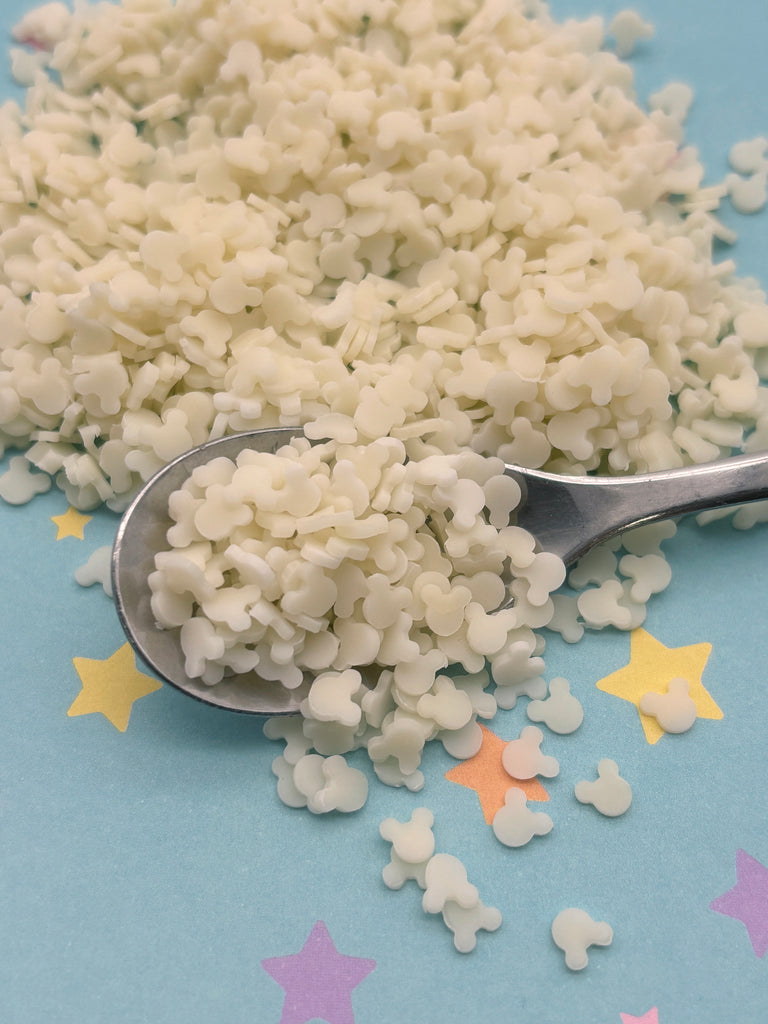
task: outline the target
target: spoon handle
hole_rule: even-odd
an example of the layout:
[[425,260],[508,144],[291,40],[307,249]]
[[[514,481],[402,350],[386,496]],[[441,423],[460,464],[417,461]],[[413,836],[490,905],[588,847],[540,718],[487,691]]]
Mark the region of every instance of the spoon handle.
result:
[[574,562],[595,545],[629,528],[680,515],[768,498],[768,453],[740,456],[684,468],[626,477],[571,477],[508,466],[506,471],[518,480],[523,489],[523,501],[517,517],[518,524],[531,531],[544,549],[560,555],[567,564]]

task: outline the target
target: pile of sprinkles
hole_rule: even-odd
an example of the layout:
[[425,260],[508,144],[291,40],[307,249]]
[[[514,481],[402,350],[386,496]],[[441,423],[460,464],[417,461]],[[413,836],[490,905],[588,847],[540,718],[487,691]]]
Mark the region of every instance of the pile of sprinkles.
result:
[[[733,175],[713,186],[682,131],[691,91],[674,83],[640,107],[625,56],[651,29],[630,11],[616,17],[609,31],[600,17],[557,23],[539,0],[124,0],[119,4],[48,4],[21,19],[12,67],[27,89],[23,108],[9,100],[0,110],[0,450],[20,449],[1,495],[18,502],[56,482],[76,508],[123,510],[140,485],[174,457],[208,440],[259,427],[296,426],[312,441],[203,467],[170,501],[174,524],[151,581],[157,621],[180,632],[189,672],[213,686],[227,673],[254,670],[281,686],[305,688],[300,718],[266,723],[266,735],[287,743],[274,768],[282,800],[317,812],[358,810],[368,783],[344,756],[364,746],[381,781],[419,790],[423,745],[438,737],[453,756],[469,758],[482,742],[479,723],[524,694],[544,701],[543,627],[576,641],[587,627],[640,625],[648,598],[670,582],[660,543],[675,531],[670,523],[637,531],[585,558],[568,577],[579,596],[558,593],[565,567],[508,520],[520,496],[502,463],[573,473],[627,474],[685,466],[768,446],[768,308],[763,290],[715,257],[715,242],[732,240],[716,213],[726,195],[745,213],[765,203],[768,141],[747,140],[732,151]],[[462,952],[474,947],[475,927],[498,928],[497,914],[471,893],[469,931],[445,878],[468,884],[451,858],[418,855],[428,912],[442,912]],[[510,805],[496,833],[511,846],[549,830]],[[685,729],[687,692],[652,712]],[[559,679],[558,720],[581,721]],[[503,607],[502,568],[512,574],[513,607]],[[766,514],[758,508],[742,517],[743,526]]]

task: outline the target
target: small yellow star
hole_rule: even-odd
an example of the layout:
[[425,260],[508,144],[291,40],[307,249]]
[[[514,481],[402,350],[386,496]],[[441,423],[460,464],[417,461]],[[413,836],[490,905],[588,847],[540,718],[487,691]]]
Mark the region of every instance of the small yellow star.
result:
[[127,642],[107,659],[72,658],[83,687],[66,713],[71,717],[100,712],[120,731],[126,732],[133,704],[136,700],[161,688],[161,683],[152,677],[140,672],[136,667],[134,655],[130,646]]
[[69,537],[75,537],[78,539],[84,539],[83,531],[86,524],[91,521],[92,517],[83,515],[72,507],[70,506],[64,514],[50,517],[53,522],[57,525],[58,529],[56,541]]
[[626,666],[598,681],[596,685],[601,690],[631,702],[637,707],[646,739],[649,744],[655,744],[665,732],[654,717],[642,713],[638,706],[644,693],[652,692],[666,693],[671,680],[676,677],[684,678],[688,683],[690,698],[695,702],[698,718],[722,719],[723,713],[703,685],[701,679],[712,645],[708,643],[701,643],[675,648],[667,648],[644,629],[638,628],[631,633],[630,644],[630,661]]

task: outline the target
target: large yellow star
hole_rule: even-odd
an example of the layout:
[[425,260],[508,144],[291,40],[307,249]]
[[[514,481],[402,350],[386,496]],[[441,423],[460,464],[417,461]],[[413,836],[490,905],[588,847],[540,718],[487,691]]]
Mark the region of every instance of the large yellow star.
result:
[[134,655],[130,646],[127,642],[108,658],[103,660],[78,657],[73,658],[73,663],[82,683],[82,689],[66,713],[71,717],[100,712],[118,729],[124,732],[127,728],[133,704],[136,700],[161,688],[161,683],[152,677],[140,672],[136,667]]
[[485,821],[490,824],[498,810],[504,806],[506,791],[513,786],[522,789],[528,800],[541,801],[549,801],[549,795],[537,778],[526,780],[518,780],[511,777],[504,769],[501,758],[507,742],[497,736],[485,726],[480,726],[483,736],[481,747],[477,754],[452,768],[444,774],[448,780],[477,791]]
[[655,744],[664,733],[656,718],[640,712],[639,703],[644,693],[653,692],[666,693],[671,680],[676,677],[684,678],[688,683],[689,695],[696,705],[698,718],[722,719],[723,713],[703,685],[701,676],[712,648],[711,643],[700,643],[674,648],[667,648],[644,629],[638,628],[631,633],[630,644],[630,662],[624,667],[596,682],[599,689],[633,703],[637,708],[646,739],[649,744]]
[[91,521],[92,517],[83,515],[71,506],[61,515],[49,517],[56,524],[58,529],[56,539],[57,541],[68,537],[75,537],[78,539],[84,539],[84,528],[87,523]]

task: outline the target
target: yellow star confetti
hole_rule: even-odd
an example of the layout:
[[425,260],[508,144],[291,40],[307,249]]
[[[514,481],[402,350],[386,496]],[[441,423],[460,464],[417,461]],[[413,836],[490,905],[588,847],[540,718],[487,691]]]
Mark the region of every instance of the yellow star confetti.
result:
[[134,655],[130,646],[127,642],[106,660],[73,657],[73,663],[82,683],[82,689],[66,713],[71,717],[99,712],[105,716],[118,730],[126,732],[133,704],[136,700],[161,688],[161,683],[152,677],[140,672],[136,667]]
[[601,690],[633,703],[637,708],[646,739],[649,744],[655,744],[665,732],[655,718],[640,712],[639,703],[644,693],[651,692],[666,693],[671,680],[676,677],[684,678],[688,683],[690,698],[695,702],[698,718],[722,719],[723,713],[703,685],[701,679],[712,645],[708,643],[701,643],[675,648],[667,648],[644,629],[638,628],[631,633],[630,644],[630,661],[626,666],[598,681],[596,685]]
[[92,517],[83,515],[70,506],[64,514],[50,517],[53,522],[57,525],[58,530],[56,540],[58,541],[68,537],[74,537],[78,539],[84,539],[84,528],[87,523],[91,521]]

